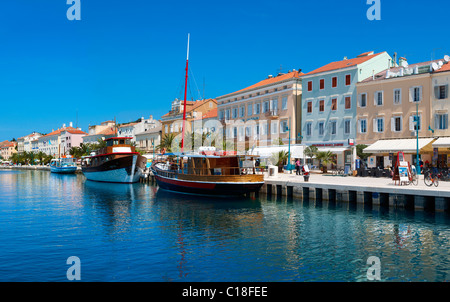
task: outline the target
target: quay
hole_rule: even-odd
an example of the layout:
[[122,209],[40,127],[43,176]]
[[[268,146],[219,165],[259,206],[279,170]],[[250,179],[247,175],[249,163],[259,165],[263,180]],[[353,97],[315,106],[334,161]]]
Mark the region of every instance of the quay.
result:
[[[303,176],[296,175],[294,171],[292,174],[288,173],[280,173],[274,176],[270,176],[265,172],[265,183],[259,192],[254,193],[255,195],[264,194],[268,196],[279,198],[284,197],[295,199],[297,198],[307,202],[312,200],[316,202],[328,201],[329,202],[347,202],[351,204],[364,204],[364,206],[373,206],[403,208],[417,211],[422,210],[440,212],[450,212],[450,182],[440,182],[438,187],[429,187],[424,184],[423,175],[419,176],[419,183],[417,186],[411,185],[395,185],[393,180],[389,178],[361,177],[347,176],[335,176],[326,174],[312,173],[310,175],[309,181],[305,182]],[[145,175],[140,179],[140,183],[155,184],[155,178],[151,173]]]
[[393,207],[418,210],[423,210],[441,212],[449,212],[450,194],[450,182],[440,181],[438,187],[429,187],[424,184],[423,175],[419,175],[419,183],[417,186],[411,185],[396,185],[391,178],[362,177],[346,176],[335,176],[324,174],[319,174],[311,173],[308,183],[304,181],[303,176],[295,175],[295,171],[293,174],[281,173],[275,176],[269,176],[265,177],[265,183],[259,193],[264,193],[270,196],[286,196],[292,198],[301,198],[305,201],[314,200],[317,202],[324,200],[331,202],[342,201],[352,203],[360,203],[370,206],[374,205],[384,207]]

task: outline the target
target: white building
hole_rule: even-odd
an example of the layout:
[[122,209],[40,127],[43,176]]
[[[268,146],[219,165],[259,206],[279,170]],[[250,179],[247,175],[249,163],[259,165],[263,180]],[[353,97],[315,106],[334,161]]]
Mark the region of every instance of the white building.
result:
[[131,142],[136,142],[136,135],[137,133],[141,133],[149,130],[158,126],[160,126],[160,122],[154,119],[152,115],[150,115],[149,119],[145,119],[144,117],[141,118],[139,122],[135,122],[124,124],[118,126],[118,137],[132,137]]

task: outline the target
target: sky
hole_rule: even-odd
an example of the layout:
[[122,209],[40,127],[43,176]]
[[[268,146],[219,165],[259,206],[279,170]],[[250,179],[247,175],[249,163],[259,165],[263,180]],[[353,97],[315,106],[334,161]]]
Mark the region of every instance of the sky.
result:
[[65,0],[2,0],[0,10],[0,141],[21,137],[34,132],[48,133],[70,122],[87,132],[88,126],[114,119],[120,124],[152,115],[158,119],[170,110],[171,102],[176,98],[183,99],[187,41],[190,32],[190,42],[188,99],[213,98],[244,88],[264,79],[270,74],[296,69],[308,72],[331,62],[354,57],[368,51],[396,53],[407,58],[409,63],[422,62],[450,55],[450,40],[447,33],[450,21],[445,15],[448,6],[445,0],[428,1],[416,0],[379,0],[381,20],[368,21],[367,12],[373,5],[372,1],[362,0],[341,1],[337,0],[306,1],[226,0],[155,1],[151,0],[80,0],[80,20],[68,20],[67,11],[73,6]]

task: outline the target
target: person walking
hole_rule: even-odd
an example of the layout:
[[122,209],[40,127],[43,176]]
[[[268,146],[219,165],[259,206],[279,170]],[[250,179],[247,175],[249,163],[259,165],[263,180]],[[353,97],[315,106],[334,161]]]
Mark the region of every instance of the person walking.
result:
[[300,162],[298,158],[295,163],[296,173],[296,175],[301,175],[300,170]]

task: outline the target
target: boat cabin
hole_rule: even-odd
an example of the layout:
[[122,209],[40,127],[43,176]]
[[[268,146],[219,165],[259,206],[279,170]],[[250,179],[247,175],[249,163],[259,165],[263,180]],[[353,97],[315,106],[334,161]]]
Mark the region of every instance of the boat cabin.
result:
[[181,163],[181,174],[202,175],[233,175],[252,174],[256,174],[255,167],[255,161],[258,156],[241,155],[243,156],[191,156],[182,158]]

